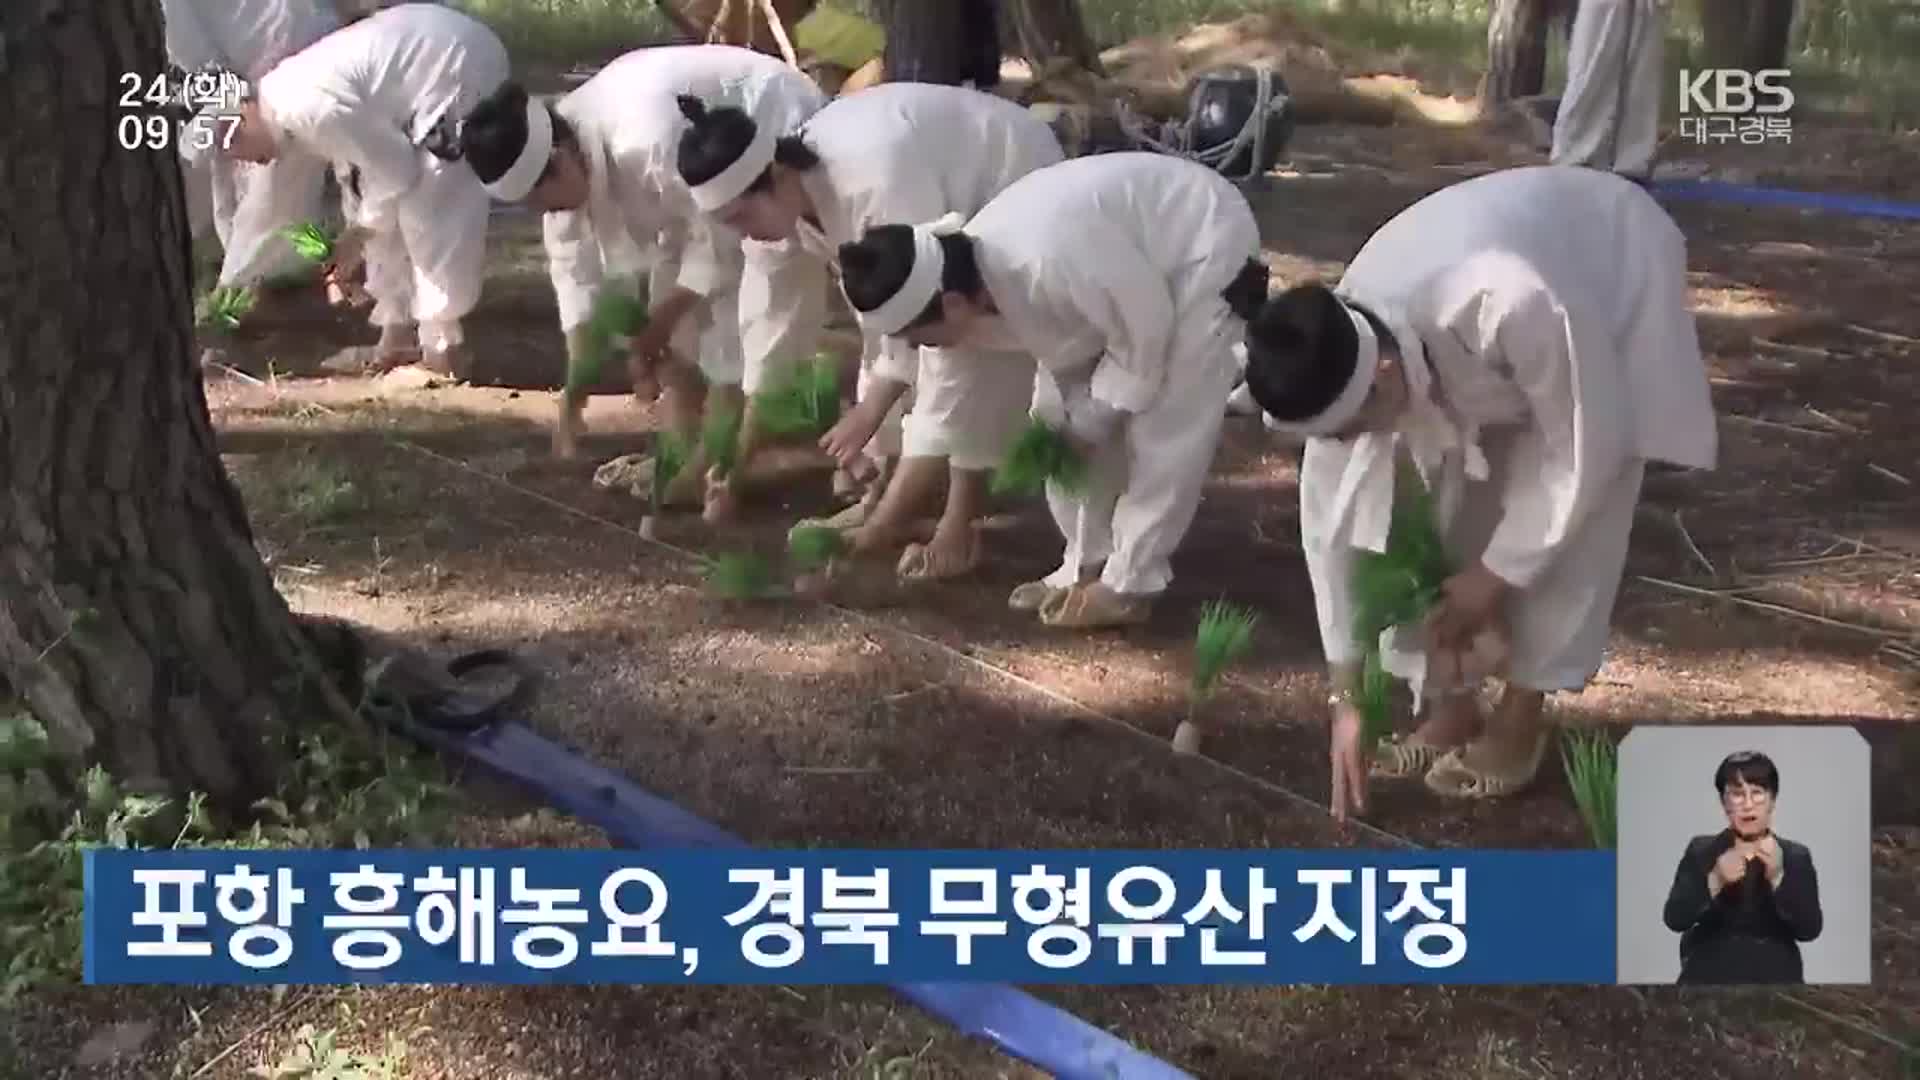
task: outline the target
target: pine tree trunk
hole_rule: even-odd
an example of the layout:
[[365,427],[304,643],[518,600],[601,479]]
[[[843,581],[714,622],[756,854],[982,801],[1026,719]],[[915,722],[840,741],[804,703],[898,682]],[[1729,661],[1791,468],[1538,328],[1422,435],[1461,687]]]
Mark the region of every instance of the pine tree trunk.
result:
[[1701,0],[1700,6],[1706,66],[1741,69],[1751,71],[1786,67],[1795,12],[1794,0]]
[[960,85],[969,81],[985,86],[997,79],[999,53],[996,5],[993,0],[909,0],[891,4],[884,14],[886,37],[884,65],[886,81]]
[[282,759],[280,733],[309,699],[340,704],[256,552],[241,500],[221,465],[192,347],[189,243],[178,151],[121,148],[120,73],[164,70],[161,14],[156,1],[34,0],[0,9],[0,264],[0,516],[0,678],[27,703],[68,765],[98,762],[123,783],[139,788],[198,789],[231,806],[266,793]]
[[1088,29],[1078,0],[1005,0],[1007,15],[1020,51],[1037,73],[1053,65],[1066,64],[1099,75],[1106,74]]
[[1488,67],[1479,93],[1483,106],[1496,106],[1515,99],[1539,95],[1544,87],[1550,19],[1556,7],[1554,0],[1499,0],[1490,17],[1488,37]]

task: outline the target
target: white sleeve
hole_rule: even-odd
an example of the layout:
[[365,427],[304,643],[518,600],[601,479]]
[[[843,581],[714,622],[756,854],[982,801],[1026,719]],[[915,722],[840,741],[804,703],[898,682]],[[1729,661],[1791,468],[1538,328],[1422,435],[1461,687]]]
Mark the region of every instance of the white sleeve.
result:
[[738,235],[711,221],[704,215],[696,213],[689,217],[683,227],[674,231],[681,239],[677,285],[702,298],[708,298],[738,284],[744,272],[744,254]]
[[1067,301],[1080,321],[1102,331],[1105,347],[1090,377],[1093,396],[1126,413],[1139,413],[1151,405],[1164,383],[1168,349],[1175,317],[1172,294],[1166,281],[1153,268],[1144,253],[1110,231],[1088,231],[1083,246],[1073,253],[1073,265],[1062,268]]
[[1338,440],[1315,437],[1306,441],[1299,478],[1302,547],[1310,578],[1325,660],[1331,665],[1353,664],[1361,660],[1352,625],[1355,617],[1351,588],[1355,559],[1353,547],[1330,539],[1336,499],[1352,454],[1352,444]]
[[190,72],[209,65],[228,65],[234,61],[219,55],[214,45],[214,40],[199,12],[197,5],[186,0],[162,0],[166,47],[170,61]]
[[1596,504],[1631,456],[1628,403],[1622,362],[1604,335],[1593,333],[1543,291],[1534,290],[1508,300],[1491,302],[1481,311],[1479,351],[1490,360],[1504,359],[1527,400],[1544,447],[1543,466],[1537,473],[1510,477],[1503,495],[1502,516],[1481,558],[1484,566],[1514,587],[1524,587],[1537,579],[1584,524]]
[[605,274],[592,216],[584,210],[544,214],[543,219],[543,239],[563,333],[570,333],[589,319],[595,294]]
[[336,92],[308,91],[317,97],[296,117],[282,117],[294,137],[325,158],[350,164],[358,171],[360,191],[356,225],[365,228],[379,228],[392,217],[399,199],[415,187],[421,176],[420,152],[397,124],[357,100]]

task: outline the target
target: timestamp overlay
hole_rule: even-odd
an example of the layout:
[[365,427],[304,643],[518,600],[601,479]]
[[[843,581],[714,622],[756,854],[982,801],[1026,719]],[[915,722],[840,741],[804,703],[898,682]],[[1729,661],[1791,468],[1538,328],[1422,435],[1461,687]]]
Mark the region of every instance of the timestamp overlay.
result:
[[210,71],[187,73],[176,71],[149,74],[127,70],[118,76],[120,114],[116,121],[116,138],[122,149],[156,151],[182,147],[200,150],[229,148],[240,121],[236,111],[249,95],[249,85],[232,72]]

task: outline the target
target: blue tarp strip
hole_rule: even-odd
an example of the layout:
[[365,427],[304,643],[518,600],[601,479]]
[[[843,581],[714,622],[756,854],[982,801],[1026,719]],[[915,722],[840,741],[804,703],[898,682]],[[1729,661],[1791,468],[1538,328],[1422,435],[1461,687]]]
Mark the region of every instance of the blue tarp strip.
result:
[[[740,849],[751,847],[744,840],[641,788],[625,776],[605,768],[518,723],[504,722],[471,734],[422,729],[415,734],[430,744],[465,756],[536,791],[560,809],[603,829],[618,842],[631,848]],[[967,1034],[990,1041],[1008,1054],[1066,1080],[1194,1080],[1188,1074],[1077,1017],[1005,984],[894,984],[893,990]]]
[[1724,202],[1823,211],[1857,216],[1920,220],[1920,204],[1905,203],[1847,194],[1806,192],[1701,180],[1675,181],[1653,181],[1650,188],[1657,197],[1685,200]]

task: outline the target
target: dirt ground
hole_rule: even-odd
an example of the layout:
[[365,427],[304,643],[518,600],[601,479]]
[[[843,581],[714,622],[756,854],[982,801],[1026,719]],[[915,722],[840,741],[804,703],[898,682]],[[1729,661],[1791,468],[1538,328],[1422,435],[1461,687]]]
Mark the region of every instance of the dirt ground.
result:
[[[1086,637],[1060,636],[1004,610],[1007,589],[1052,567],[1060,543],[1039,507],[1010,504],[990,525],[991,566],[967,583],[905,591],[877,563],[832,604],[723,605],[702,595],[692,561],[638,536],[641,503],[591,486],[593,463],[643,448],[653,415],[614,390],[592,402],[588,461],[551,462],[545,434],[563,364],[533,219],[496,215],[488,298],[469,326],[481,366],[473,386],[389,392],[366,380],[312,377],[321,357],[370,333],[298,296],[219,348],[239,375],[211,369],[207,395],[266,553],[294,607],[363,621],[445,652],[498,645],[522,651],[549,675],[530,721],[760,845],[1081,847],[1578,846],[1588,843],[1558,770],[1512,802],[1467,808],[1435,804],[1417,785],[1376,786],[1375,832],[1337,829],[1321,810],[1326,784],[1316,633],[1296,536],[1294,450],[1233,419],[1169,598],[1146,628]],[[1673,210],[1690,238],[1697,306],[1721,415],[1722,468],[1649,477],[1607,667],[1589,692],[1553,705],[1566,725],[1795,722],[1857,725],[1875,745],[1875,987],[1778,994],[1567,988],[1056,988],[1041,993],[1202,1077],[1895,1077],[1920,1066],[1920,799],[1917,795],[1920,607],[1920,428],[1915,428],[1920,232],[1882,222],[1691,204]],[[986,1077],[1034,1075],[877,990],[595,988],[266,992],[99,990],[38,997],[17,1029],[32,1077],[236,1077],[279,1056],[300,1023],[334,1024],[356,1046],[408,1033],[416,1077],[535,1080],[569,1077]],[[1474,140],[1397,129],[1310,127],[1295,140],[1288,167],[1254,195],[1269,256],[1282,280],[1335,273],[1370,230],[1424,193],[1466,176],[1486,157]],[[1223,594],[1261,611],[1257,653],[1216,702],[1207,760],[1175,758],[1164,744],[1182,713],[1187,648],[1198,605]],[[765,493],[736,532],[717,538],[695,519],[667,518],[660,538],[682,549],[779,548],[786,526],[827,503],[825,470],[803,453],[770,463]],[[599,834],[488,789],[453,841],[463,845],[602,845]],[[117,1020],[152,1025],[125,1057],[84,1066],[81,1048]]]

